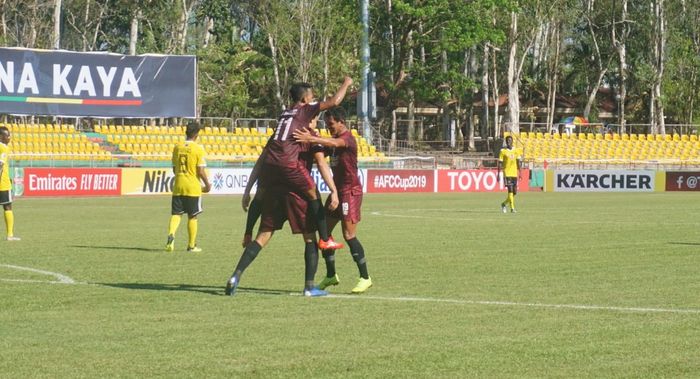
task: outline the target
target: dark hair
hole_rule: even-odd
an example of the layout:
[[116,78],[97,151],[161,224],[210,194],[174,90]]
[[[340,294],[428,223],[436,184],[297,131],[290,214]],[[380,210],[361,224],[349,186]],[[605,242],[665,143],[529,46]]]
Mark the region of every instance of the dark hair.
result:
[[199,122],[195,120],[191,120],[187,125],[186,130],[186,135],[187,139],[190,139],[194,137],[198,134],[201,129],[201,126]]
[[510,135],[506,136],[505,138],[506,142],[509,138],[512,142],[513,138],[511,135]]
[[303,83],[296,83],[291,86],[289,93],[292,100],[294,103],[301,101],[305,95],[307,91],[313,88],[311,84],[302,82]]
[[8,128],[4,126],[0,126],[0,132],[4,132],[9,134],[9,130]]
[[325,111],[324,118],[327,117],[332,117],[334,120],[338,122],[345,123],[346,118],[346,114],[345,109],[339,106],[335,106],[335,107],[329,109]]

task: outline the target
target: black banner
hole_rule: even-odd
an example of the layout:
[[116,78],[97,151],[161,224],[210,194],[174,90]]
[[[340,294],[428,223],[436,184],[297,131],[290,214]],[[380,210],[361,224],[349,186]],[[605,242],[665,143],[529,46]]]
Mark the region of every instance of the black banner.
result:
[[192,56],[175,56],[153,55],[130,56],[102,53],[82,53],[62,51],[36,50],[13,48],[0,48],[0,113],[36,115],[84,116],[107,117],[196,117],[196,58]]

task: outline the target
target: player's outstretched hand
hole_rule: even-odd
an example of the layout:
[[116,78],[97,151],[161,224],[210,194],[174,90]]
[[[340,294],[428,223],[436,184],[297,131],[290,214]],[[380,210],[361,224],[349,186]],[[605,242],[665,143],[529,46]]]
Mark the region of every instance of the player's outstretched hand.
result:
[[335,210],[338,206],[339,204],[339,200],[337,192],[332,192],[330,195],[331,200],[328,206],[328,209],[331,211]]
[[249,193],[244,193],[241,202],[242,208],[244,212],[247,212],[251,199],[251,197]]
[[353,79],[351,77],[347,76],[346,75],[344,79],[344,83],[347,87],[348,86],[352,85],[353,81]]
[[307,129],[298,129],[294,131],[293,135],[296,140],[300,142],[310,142],[313,137],[312,133]]

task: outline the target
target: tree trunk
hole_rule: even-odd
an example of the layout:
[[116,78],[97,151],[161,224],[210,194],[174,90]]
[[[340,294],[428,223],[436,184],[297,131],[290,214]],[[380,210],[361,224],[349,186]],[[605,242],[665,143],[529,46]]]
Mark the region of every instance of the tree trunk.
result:
[[130,28],[129,51],[129,55],[136,55],[136,48],[138,37],[138,26],[140,17],[142,13],[139,7],[133,15],[131,21]]
[[[188,29],[188,24],[189,14],[191,10],[187,5],[187,0],[181,0],[182,9],[181,10],[182,12],[180,16],[180,30],[178,34],[179,40],[177,46],[178,51],[181,55],[186,52],[187,39]],[[191,4],[194,5],[195,1]]]
[[272,61],[273,63],[273,71],[275,79],[275,97],[277,101],[277,105],[279,110],[284,110],[285,106],[281,94],[281,87],[279,69],[279,64],[277,56],[277,50],[274,38],[271,33],[268,33],[268,43],[271,50]]
[[[86,2],[85,11],[83,15],[83,22],[86,27],[90,22],[90,11],[91,1],[89,0],[87,1]],[[88,43],[87,28],[81,33],[82,45],[82,51],[88,51]],[[98,29],[101,21],[101,14],[100,17],[97,21]]]
[[206,31],[205,29],[204,36],[203,47],[206,47],[205,48],[209,46],[211,35],[212,37],[211,31],[214,27],[214,19],[207,16],[205,19],[205,25]]
[[330,65],[329,61],[330,43],[330,36],[324,36],[323,47],[323,96],[326,96],[329,92],[328,88],[329,82],[329,77]]
[[[409,142],[413,141],[416,137],[415,124],[415,94],[413,89],[409,88],[408,91],[408,103],[407,108],[408,125],[407,138]],[[414,64],[414,54],[412,42],[412,37],[413,31],[409,31],[407,40],[408,56],[407,68],[410,73],[412,69]]]
[[494,47],[492,57],[492,94],[494,105],[493,115],[494,133],[494,143],[501,135],[500,118],[499,111],[500,105],[499,103],[500,99],[500,95],[498,83],[498,78],[497,51]]
[[37,32],[37,25],[39,21],[37,13],[39,7],[38,0],[35,0],[32,9],[32,17],[30,23],[30,34],[28,42],[26,47],[31,48],[36,47]]
[[657,112],[659,131],[662,134],[666,134],[665,123],[665,113],[662,90],[662,84],[665,72],[666,50],[667,33],[666,32],[666,20],[664,0],[657,0],[659,20],[659,43],[658,76],[655,89],[657,102]]
[[54,22],[52,47],[55,49],[60,49],[61,33],[60,27],[61,25],[61,18],[62,0],[55,0],[54,9],[53,22]]
[[311,55],[313,52],[311,51],[313,27],[312,18],[314,16],[311,1],[309,0],[301,0],[299,3],[299,9],[298,13],[300,17],[299,20],[300,35],[299,40],[299,74],[302,81],[307,82],[309,78],[309,74],[311,62]]
[[489,112],[489,46],[487,42],[483,47],[481,74],[481,84],[482,92],[481,96],[482,108],[480,123],[480,136],[486,143],[488,142]]
[[465,129],[467,130],[467,135],[465,139],[467,141],[467,145],[464,150],[472,151],[476,151],[475,144],[475,136],[473,123],[474,113],[474,109],[472,103],[469,106],[469,111],[467,112],[467,116],[466,120],[467,124]]
[[6,43],[10,42],[8,40],[7,32],[6,11],[5,7],[6,5],[6,0],[0,0],[0,29],[2,32],[2,36],[1,40]]
[[583,116],[588,119],[591,112],[592,107],[595,102],[598,91],[602,83],[604,77],[607,72],[607,68],[603,68],[598,74],[597,80],[595,81],[593,86],[591,87],[588,95],[588,99],[586,105],[584,109]]
[[[442,131],[441,136],[443,140],[449,141],[451,137],[450,132],[450,109],[449,100],[447,100],[442,104]],[[441,64],[443,73],[447,73],[448,69],[447,53],[446,50],[442,50],[441,55]],[[449,99],[450,95],[449,86],[447,83],[443,83],[445,94],[445,98]]]
[[593,19],[592,10],[594,6],[595,0],[587,0],[586,4],[587,8],[585,15],[589,33],[594,47],[593,55],[598,69],[598,75],[592,87],[589,88],[588,98],[583,115],[585,118],[589,118],[591,110],[595,102],[596,96],[602,83],[603,78],[607,72],[612,57],[611,55],[606,64],[603,63],[603,59],[598,42],[598,40],[593,23]]
[[517,29],[518,17],[517,13],[513,12],[511,14],[510,37],[510,44],[508,66],[507,74],[508,86],[508,130],[512,133],[517,133],[519,130],[519,115],[520,111],[519,92],[519,81],[516,54],[517,56],[518,44],[516,37],[517,35]]
[[397,119],[396,110],[395,108],[391,110],[391,132],[390,147],[389,145],[390,151],[394,151],[395,147],[396,147],[397,131]]
[[620,126],[620,133],[626,133],[626,108],[627,86],[627,54],[626,43],[630,30],[627,19],[628,15],[628,0],[621,0],[621,18],[620,22],[621,26],[621,30],[619,39],[617,35],[617,26],[613,23],[612,31],[613,43],[618,53],[619,65],[620,88],[619,91],[618,116],[618,122]]
[[552,128],[555,122],[556,102],[557,91],[559,75],[559,66],[562,42],[561,39],[561,24],[557,24],[552,31],[552,42],[554,45],[554,57],[552,66],[548,75],[549,76],[548,91],[548,102],[547,127]]
[[654,14],[652,21],[653,31],[653,56],[655,73],[650,98],[650,116],[653,133],[665,134],[665,121],[664,106],[662,98],[662,85],[665,67],[666,41],[666,24],[664,0],[652,0],[652,7]]

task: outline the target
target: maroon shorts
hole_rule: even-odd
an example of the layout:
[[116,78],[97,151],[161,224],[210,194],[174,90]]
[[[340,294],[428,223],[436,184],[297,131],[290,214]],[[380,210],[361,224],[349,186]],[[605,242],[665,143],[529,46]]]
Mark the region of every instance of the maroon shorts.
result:
[[263,196],[263,204],[260,225],[260,231],[274,231],[282,229],[285,222],[288,221],[293,234],[311,234],[316,232],[316,225],[313,217],[307,217],[308,202],[302,195],[289,191],[279,186],[276,190],[266,190]]
[[315,188],[316,186],[308,171],[303,166],[299,165],[295,167],[285,167],[266,164],[263,167],[259,179],[259,184],[267,188],[284,188],[291,192],[297,192],[301,194],[305,194],[311,189]]
[[301,195],[294,192],[288,192],[285,197],[286,216],[293,234],[312,234],[316,232],[316,224],[314,218],[307,215],[308,205],[308,201]]
[[262,200],[262,208],[259,231],[264,231],[262,232],[281,230],[286,220],[284,198],[284,192],[271,188],[266,188]]
[[[363,193],[361,189],[356,189],[354,190],[350,190],[339,192],[339,205],[335,210],[329,211],[328,215],[333,218],[355,224],[359,223],[361,219],[361,209]],[[330,197],[328,197],[326,203],[327,206],[330,201]]]

